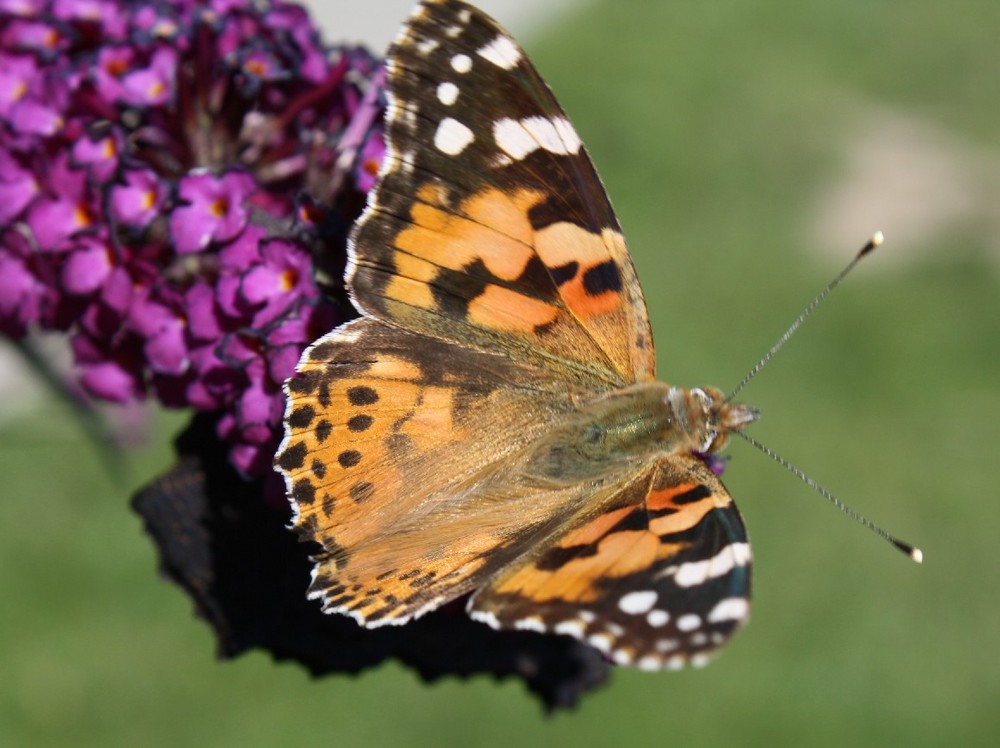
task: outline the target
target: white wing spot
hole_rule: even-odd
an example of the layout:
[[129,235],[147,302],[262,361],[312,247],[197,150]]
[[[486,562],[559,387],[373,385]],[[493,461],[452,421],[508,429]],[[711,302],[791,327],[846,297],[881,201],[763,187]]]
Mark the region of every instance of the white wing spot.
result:
[[429,37],[416,43],[416,49],[419,54],[423,56],[428,56],[432,53],[439,47],[440,42],[437,38]]
[[515,43],[507,36],[499,35],[492,41],[478,50],[479,55],[495,65],[505,70],[511,70],[519,64],[521,57],[521,52]]
[[659,670],[662,664],[662,660],[654,655],[646,655],[639,659],[636,664],[641,670],[652,671]]
[[527,630],[542,633],[546,632],[547,629],[541,618],[535,616],[515,621],[514,628],[520,630]]
[[679,586],[688,587],[699,585],[712,578],[716,578],[726,574],[734,568],[747,565],[750,561],[750,547],[748,543],[732,543],[721,549],[714,557],[700,561],[681,564],[674,575],[674,580]]
[[486,624],[492,628],[498,630],[501,628],[500,622],[496,615],[489,611],[469,610],[468,615],[474,620]]
[[709,622],[714,623],[733,620],[740,620],[746,617],[749,611],[749,603],[745,598],[737,597],[723,599],[715,605],[708,615]]
[[708,641],[708,636],[703,632],[697,632],[690,637],[690,644],[695,647],[701,647],[705,645]]
[[540,148],[558,155],[576,154],[583,145],[571,124],[564,117],[551,120],[537,115],[519,120],[505,118],[494,122],[493,132],[497,145],[514,159],[519,160]]
[[569,635],[579,639],[583,638],[585,631],[585,625],[581,621],[574,619],[559,622],[552,629],[555,634]]
[[676,625],[678,630],[685,632],[692,631],[700,627],[702,622],[700,616],[693,614],[686,614],[678,618]]
[[710,660],[710,656],[705,653],[697,653],[692,656],[689,663],[695,668],[701,668],[707,665]]
[[655,648],[658,652],[666,653],[674,650],[679,647],[679,641],[676,639],[662,639],[657,641]]
[[656,628],[664,626],[670,621],[670,616],[667,611],[656,609],[649,612],[646,617],[647,623],[652,627]]
[[577,153],[582,146],[582,142],[576,130],[568,120],[564,118],[557,118],[553,120],[555,128],[565,148],[567,153]]
[[454,25],[456,26],[451,26],[445,29],[445,35],[450,38],[454,38],[458,36],[462,33],[464,27],[459,25]]
[[474,139],[473,132],[465,125],[452,118],[448,117],[440,122],[434,137],[434,145],[440,151],[453,156],[460,154]]
[[603,653],[608,654],[611,649],[612,641],[611,637],[606,634],[597,633],[588,637],[587,642],[589,644]]
[[538,145],[523,126],[520,121],[509,118],[505,118],[494,122],[493,132],[495,140],[498,146],[515,160],[520,160],[536,149]]
[[630,592],[624,595],[619,599],[618,606],[621,611],[630,615],[640,615],[649,612],[657,602],[658,596],[656,592],[648,590]]
[[439,101],[446,106],[450,106],[457,100],[459,93],[459,88],[453,82],[442,82],[437,89],[437,96]]
[[578,613],[580,620],[587,624],[593,623],[596,618],[596,614],[589,610],[579,610]]
[[457,72],[461,74],[468,73],[472,68],[472,60],[468,55],[461,53],[452,56],[450,63],[452,68]]
[[415,153],[412,151],[408,151],[400,155],[397,165],[400,172],[405,174],[412,173],[414,169],[415,159]]
[[665,664],[666,669],[671,670],[678,670],[682,669],[685,663],[685,658],[681,655],[675,655],[667,660]]
[[522,125],[541,147],[553,153],[567,153],[553,120],[542,117],[529,117],[522,120]]
[[633,659],[632,652],[626,649],[617,649],[612,654],[612,660],[619,665],[628,665],[632,663]]
[[401,108],[402,110],[398,117],[411,128],[415,126],[417,119],[417,112],[419,111],[419,107],[416,102],[409,101],[403,104]]

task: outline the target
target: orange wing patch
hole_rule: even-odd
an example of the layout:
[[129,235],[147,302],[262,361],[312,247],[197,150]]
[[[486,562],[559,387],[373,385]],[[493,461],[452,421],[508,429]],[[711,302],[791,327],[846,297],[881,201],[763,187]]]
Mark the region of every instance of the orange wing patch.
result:
[[419,190],[410,214],[412,225],[399,233],[395,240],[396,248],[420,258],[431,255],[440,267],[458,270],[478,260],[483,261],[490,274],[503,281],[515,281],[523,272],[533,253],[531,248],[532,230],[526,212],[543,198],[542,194],[531,190],[521,190],[509,196],[492,187],[465,200],[456,212],[449,208],[445,188],[433,183],[425,183]]
[[718,508],[724,508],[732,505],[732,500],[727,492],[713,491],[703,484],[687,481],[683,483],[652,489],[646,499],[646,506],[650,514],[650,530],[661,537],[684,532],[698,525],[711,510]]
[[470,321],[480,326],[514,333],[529,334],[556,322],[560,315],[559,309],[551,304],[497,285],[487,285],[480,294],[470,301],[467,314]]

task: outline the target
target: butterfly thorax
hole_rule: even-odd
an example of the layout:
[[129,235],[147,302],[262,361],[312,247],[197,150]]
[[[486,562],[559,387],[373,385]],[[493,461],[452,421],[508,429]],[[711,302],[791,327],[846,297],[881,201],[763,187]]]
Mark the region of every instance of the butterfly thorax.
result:
[[525,471],[528,476],[548,482],[573,483],[597,477],[671,454],[716,452],[725,445],[729,433],[757,420],[758,412],[748,406],[726,402],[722,392],[712,387],[684,389],[657,382],[632,385],[584,403],[530,449]]

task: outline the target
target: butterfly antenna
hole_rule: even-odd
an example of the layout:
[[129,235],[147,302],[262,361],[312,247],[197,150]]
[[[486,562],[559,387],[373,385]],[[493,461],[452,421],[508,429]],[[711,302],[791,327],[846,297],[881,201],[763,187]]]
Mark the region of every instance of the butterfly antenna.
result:
[[873,235],[842,271],[822,289],[758,363],[748,372],[742,380],[726,398],[726,403],[731,402],[746,385],[760,372],[791,337],[805,320],[827,296],[853,269],[862,259],[883,243],[884,237],[881,231],[877,231]]
[[832,493],[790,462],[759,442],[743,430],[737,430],[733,432],[755,447],[801,480],[835,506],[839,510],[877,535],[890,543],[898,550],[909,556],[916,563],[923,563],[923,553],[921,549],[900,540],[870,520],[854,510],[835,497]]

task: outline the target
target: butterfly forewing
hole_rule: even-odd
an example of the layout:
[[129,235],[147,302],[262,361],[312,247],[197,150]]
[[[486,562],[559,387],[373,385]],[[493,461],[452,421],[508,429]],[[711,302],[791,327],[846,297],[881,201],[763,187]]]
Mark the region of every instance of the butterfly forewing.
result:
[[354,234],[351,287],[361,309],[386,321],[463,346],[506,350],[516,357],[554,368],[597,388],[653,379],[654,362],[650,330],[640,287],[610,204],[573,127],[519,46],[490,19],[460,2],[421,4],[389,52],[388,150],[381,180]]

